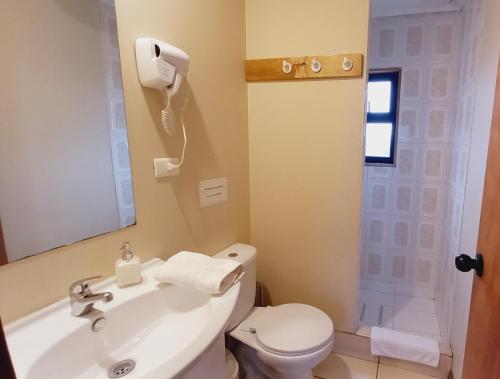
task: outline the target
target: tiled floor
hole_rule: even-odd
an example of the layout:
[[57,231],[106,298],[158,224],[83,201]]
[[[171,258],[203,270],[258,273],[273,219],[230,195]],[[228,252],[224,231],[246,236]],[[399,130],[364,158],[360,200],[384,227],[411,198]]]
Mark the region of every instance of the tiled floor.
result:
[[320,379],[433,379],[433,377],[415,373],[385,365],[379,364],[369,361],[362,360],[334,353],[331,353],[329,357],[313,370],[315,378]]
[[359,318],[360,326],[379,326],[405,332],[433,338],[440,342],[441,336],[434,300],[420,297],[399,295],[395,291],[391,293],[383,292],[386,288],[378,287],[371,282],[368,288],[365,284],[360,291]]

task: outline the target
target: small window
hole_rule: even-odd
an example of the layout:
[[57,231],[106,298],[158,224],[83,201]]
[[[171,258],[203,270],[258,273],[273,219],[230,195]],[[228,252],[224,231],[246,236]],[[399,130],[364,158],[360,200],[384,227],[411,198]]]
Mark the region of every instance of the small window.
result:
[[365,164],[370,165],[394,165],[395,159],[398,116],[400,69],[382,70],[370,71],[367,88],[367,117],[365,141]]

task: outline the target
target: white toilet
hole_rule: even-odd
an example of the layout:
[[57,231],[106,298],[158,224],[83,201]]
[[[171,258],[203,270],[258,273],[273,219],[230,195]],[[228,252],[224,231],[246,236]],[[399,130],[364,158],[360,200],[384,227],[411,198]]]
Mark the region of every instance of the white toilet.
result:
[[[235,244],[213,256],[217,258],[229,258],[237,260],[244,266],[245,273],[241,281],[241,289],[237,304],[232,314],[226,329],[229,334],[240,342],[244,362],[240,362],[247,371],[247,378],[251,379],[268,377],[272,379],[313,379],[312,369],[327,357],[332,348],[334,330],[332,320],[322,311],[314,307],[303,304],[286,304],[273,307],[254,307],[256,280],[256,249],[252,246],[241,244]],[[252,374],[248,375],[249,370]]]

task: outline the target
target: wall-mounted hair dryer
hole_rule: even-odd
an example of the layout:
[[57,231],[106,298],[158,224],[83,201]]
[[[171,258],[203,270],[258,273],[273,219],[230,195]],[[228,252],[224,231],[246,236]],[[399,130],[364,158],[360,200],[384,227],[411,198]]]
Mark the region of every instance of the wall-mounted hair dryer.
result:
[[[140,81],[143,86],[160,90],[164,96],[165,106],[161,113],[162,117],[162,124],[164,129],[167,134],[171,135],[175,134],[175,127],[176,123],[175,110],[171,100],[179,91],[184,77],[187,73],[189,62],[189,56],[182,50],[165,42],[151,38],[138,38],[135,44],[137,67]],[[187,141],[186,129],[184,125],[184,111],[186,107],[188,99],[188,92],[186,91],[183,108],[180,120],[182,125],[184,140],[181,159],[178,164],[168,163],[167,170],[174,170],[180,167],[183,163]]]
[[187,72],[189,63],[189,58],[187,54],[180,49],[165,42],[151,38],[140,38],[136,40],[136,56],[139,78],[143,86],[163,90],[167,90],[172,97],[177,93]]

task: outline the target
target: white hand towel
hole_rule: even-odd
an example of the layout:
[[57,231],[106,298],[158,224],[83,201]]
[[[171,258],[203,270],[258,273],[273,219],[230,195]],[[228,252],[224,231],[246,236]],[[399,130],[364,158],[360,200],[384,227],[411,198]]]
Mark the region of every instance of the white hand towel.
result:
[[371,349],[372,355],[389,357],[411,361],[428,365],[434,367],[438,366],[440,355],[438,343],[436,340],[430,338],[418,336],[410,334],[377,327],[371,327]]
[[229,259],[218,258],[214,258],[201,254],[186,251],[182,251],[171,257],[159,268],[154,277],[158,282],[170,283],[185,287],[190,287],[209,294],[222,294],[234,284],[239,279],[243,272],[243,267],[238,261]]

